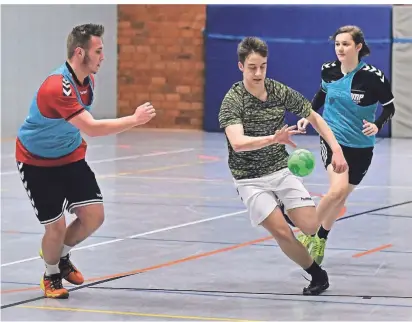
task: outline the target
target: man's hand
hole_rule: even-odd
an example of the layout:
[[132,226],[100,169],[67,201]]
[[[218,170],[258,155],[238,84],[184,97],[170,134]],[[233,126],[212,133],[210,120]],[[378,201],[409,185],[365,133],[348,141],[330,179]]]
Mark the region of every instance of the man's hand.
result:
[[152,118],[156,116],[155,110],[151,103],[147,102],[142,105],[138,106],[133,114],[136,120],[136,124],[138,125],[142,125],[150,121]]
[[285,125],[284,127],[279,130],[276,131],[273,137],[274,144],[275,143],[289,145],[295,148],[298,146],[291,140],[291,136],[297,134],[301,134],[302,132],[298,130],[295,130],[296,126],[296,125],[288,127],[288,125]]

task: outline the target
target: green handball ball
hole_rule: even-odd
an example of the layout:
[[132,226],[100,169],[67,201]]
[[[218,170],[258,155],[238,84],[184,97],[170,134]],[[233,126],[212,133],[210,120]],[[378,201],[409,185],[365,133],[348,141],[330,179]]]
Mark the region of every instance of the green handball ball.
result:
[[292,152],[288,159],[288,167],[291,172],[295,175],[300,177],[304,177],[310,175],[314,169],[315,165],[315,158],[312,152],[305,149],[298,149]]

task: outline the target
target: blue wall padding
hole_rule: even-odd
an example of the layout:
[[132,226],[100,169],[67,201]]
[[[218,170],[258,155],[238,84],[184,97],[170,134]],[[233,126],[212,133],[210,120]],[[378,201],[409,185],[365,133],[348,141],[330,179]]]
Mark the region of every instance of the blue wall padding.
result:
[[[346,6],[330,5],[208,5],[205,32],[205,94],[204,131],[215,132],[220,131],[218,120],[218,114],[223,97],[233,83],[242,79],[242,75],[237,66],[237,45],[244,36],[258,36],[267,41],[269,46],[269,56],[267,76],[275,79],[297,90],[310,100],[319,88],[321,65],[326,61],[336,59],[333,43],[327,39],[341,26],[349,24],[358,26],[364,31],[367,43],[371,49],[371,56],[366,58],[365,61],[381,69],[390,80],[391,70],[392,7],[380,5],[350,5]],[[299,119],[293,115],[288,114],[285,121],[289,124],[294,124]],[[390,124],[387,124],[379,135],[385,137],[390,136]],[[376,114],[379,115],[382,109],[380,105]],[[310,126],[309,134],[315,133]]]

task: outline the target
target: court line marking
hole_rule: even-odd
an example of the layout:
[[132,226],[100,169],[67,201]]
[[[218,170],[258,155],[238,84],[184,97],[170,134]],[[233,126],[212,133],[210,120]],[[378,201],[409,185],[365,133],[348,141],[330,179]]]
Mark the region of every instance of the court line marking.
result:
[[[265,237],[249,241],[209,251],[170,261],[140,269],[114,274],[92,278],[86,279],[85,282],[94,282],[100,284],[109,281],[154,270],[190,261],[233,250],[254,244],[263,242],[274,238],[271,236]],[[4,294],[22,292],[33,290],[40,290],[40,285],[35,287],[21,288],[16,289],[2,290],[0,293]],[[91,284],[84,284],[69,291],[71,292],[83,288],[87,287]],[[17,305],[16,303],[7,305],[9,307]],[[16,302],[19,304],[28,303],[25,301],[20,302]],[[28,301],[36,300],[37,298]],[[44,297],[40,297],[40,299]]]
[[126,315],[130,316],[153,317],[173,319],[187,319],[191,320],[214,321],[227,321],[250,322],[261,322],[257,320],[248,320],[229,318],[204,317],[196,316],[175,315],[163,314],[148,313],[132,312],[118,311],[104,310],[88,309],[76,308],[58,307],[36,306],[29,306],[23,305],[19,307],[21,308],[36,309],[56,311],[69,311],[73,312],[94,313],[98,313],[112,315]]
[[[71,250],[75,251],[111,244],[135,238],[149,235],[161,232],[169,231],[175,229],[194,225],[215,220],[229,217],[241,214],[247,212],[246,208],[245,210],[234,212],[229,213],[203,219],[176,225],[166,227],[150,231],[129,236],[125,237],[93,244],[80,247],[76,247]],[[33,260],[40,259],[40,255],[35,257],[33,257],[11,262],[7,263],[1,264],[1,267],[5,267],[13,265],[31,261]]]
[[133,196],[155,198],[181,199],[185,199],[206,200],[214,200],[235,201],[239,201],[239,197],[224,197],[204,196],[200,195],[180,194],[167,194],[169,193],[161,194],[142,193],[134,192],[120,192],[116,193],[116,192],[112,194],[114,195],[121,196]]
[[133,171],[124,172],[120,172],[115,174],[97,175],[96,174],[96,178],[100,179],[115,178],[123,178],[131,174],[146,173],[163,171],[168,170],[196,165],[215,162],[216,161],[196,161],[196,162],[181,164],[167,166],[163,166],[161,167],[144,169]]
[[[139,154],[121,157],[111,158],[96,160],[87,161],[89,165],[90,164],[99,164],[108,162],[119,161],[135,159],[145,157],[151,157],[158,156],[175,154],[187,152],[191,152],[195,150],[194,148],[186,148],[188,149],[183,149],[167,151],[155,152],[143,154]],[[0,175],[11,175],[16,174],[19,172],[17,170],[13,171],[1,172]]]
[[352,257],[357,258],[370,254],[383,250],[394,246],[391,244],[387,244],[369,250],[357,253],[353,255],[352,256]]
[[[119,274],[106,276],[106,278],[101,281],[102,277],[98,278],[91,279],[86,281],[98,281],[91,284],[98,284],[136,274],[144,272],[141,270],[136,270],[138,271],[133,271]],[[212,254],[203,253],[188,257],[192,259],[186,258],[162,264],[150,267],[142,270],[146,271],[155,269],[176,264],[181,262],[212,255]],[[268,236],[263,238],[252,241],[223,248],[211,252],[217,253],[261,242],[274,238],[272,236]],[[39,287],[31,287],[27,288],[23,288],[0,291],[0,294],[21,292],[33,290],[40,289]],[[34,301],[38,299],[43,299],[43,296],[39,297],[2,306],[2,308],[10,307]],[[345,220],[351,218],[371,212],[375,211],[377,209],[343,217],[337,219],[337,221]],[[400,203],[385,207],[386,208],[391,208],[396,207],[403,204],[412,203],[412,201],[405,201],[407,202]],[[70,290],[73,291],[90,286],[91,285],[87,284],[74,288]],[[294,233],[301,231],[297,228],[293,229]],[[245,210],[239,213],[246,212]]]
[[[91,248],[123,241],[128,239],[132,239],[137,237],[141,237],[157,233],[194,225],[201,223],[233,216],[241,214],[247,212],[247,208],[243,210],[229,213],[217,216],[207,218],[182,224],[171,226],[134,235],[128,236],[123,238],[119,238],[102,242],[84,246],[80,247],[76,247],[71,250],[76,251],[84,249]],[[40,255],[35,257],[33,257],[7,263],[1,264],[1,267],[5,267],[13,265],[27,262],[35,260],[40,259]],[[322,195],[314,194],[314,197],[319,197]],[[346,206],[343,210],[346,211]]]
[[[191,182],[195,183],[202,182],[214,184],[229,185],[233,185],[233,181],[229,179],[221,178],[214,179],[210,178],[182,177],[169,177],[161,176],[163,177],[143,176],[136,176],[128,175],[121,178],[127,179],[150,180],[159,181],[164,180],[170,182]],[[412,190],[411,186],[386,185],[385,185],[362,185],[355,188],[355,190],[368,189],[393,189]],[[314,183],[302,182],[306,186],[330,186],[330,183]],[[117,178],[116,176],[112,178]]]

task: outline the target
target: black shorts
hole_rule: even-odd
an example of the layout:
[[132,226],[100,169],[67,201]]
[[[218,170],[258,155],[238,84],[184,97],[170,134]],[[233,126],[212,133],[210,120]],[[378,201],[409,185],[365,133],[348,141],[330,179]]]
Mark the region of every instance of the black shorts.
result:
[[62,166],[52,167],[40,167],[17,162],[17,166],[20,173],[20,176],[36,215],[41,224],[49,224],[54,222],[64,215],[65,210],[72,212],[74,208],[91,204],[102,203],[103,199],[102,195],[94,174],[84,159],[79,161]]
[[[347,163],[349,167],[349,183],[353,185],[358,185],[362,181],[368,170],[372,160],[373,154],[373,147],[363,148],[355,148],[343,146],[341,145],[342,150]],[[321,136],[320,141],[321,151],[321,155],[325,168],[331,163],[332,156],[332,152],[330,147],[325,140]]]

